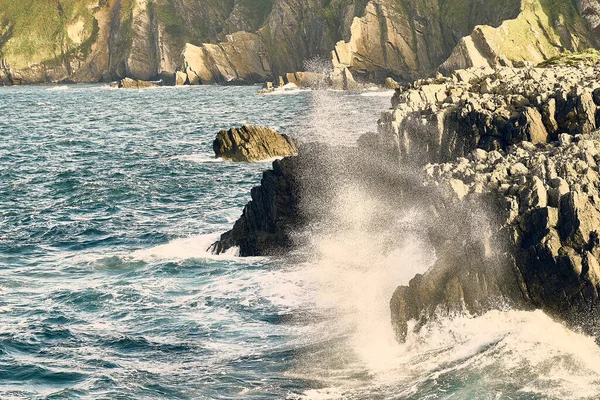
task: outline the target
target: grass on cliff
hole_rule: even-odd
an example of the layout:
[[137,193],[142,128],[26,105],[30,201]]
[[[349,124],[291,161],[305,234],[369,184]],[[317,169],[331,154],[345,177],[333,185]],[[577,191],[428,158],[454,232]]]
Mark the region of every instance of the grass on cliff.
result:
[[[38,63],[49,60],[59,59],[67,54],[72,54],[77,48],[89,42],[95,31],[94,18],[89,7],[98,4],[97,0],[0,0],[0,32],[4,32],[0,46],[0,57],[7,59],[11,66],[18,69],[27,67],[29,63]],[[82,43],[75,43],[68,35],[68,28],[79,21],[83,21]]]
[[600,62],[600,51],[593,49],[589,49],[582,52],[577,53],[567,52],[551,58],[539,64],[538,67],[542,67],[559,66],[563,65],[566,66],[576,66],[583,62],[588,64],[588,62],[595,63]]

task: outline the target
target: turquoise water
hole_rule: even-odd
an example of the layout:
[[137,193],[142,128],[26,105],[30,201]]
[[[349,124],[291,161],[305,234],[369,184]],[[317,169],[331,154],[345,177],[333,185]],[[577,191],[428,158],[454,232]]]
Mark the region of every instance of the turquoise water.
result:
[[[284,324],[285,316],[294,310],[294,301],[287,299],[286,279],[276,276],[281,267],[262,259],[245,260],[234,257],[213,257],[205,252],[209,244],[232,225],[269,163],[239,164],[214,161],[211,144],[217,131],[246,122],[279,127],[280,131],[307,138],[318,134],[311,120],[311,92],[259,97],[256,87],[219,87],[169,88],[141,91],[110,90],[100,86],[73,86],[66,88],[29,87],[0,89],[0,380],[0,397],[28,398],[38,396],[45,398],[277,398],[302,391],[308,383],[285,375],[297,349],[295,328]],[[361,120],[335,122],[340,127],[374,126],[379,112],[390,100],[383,97],[362,97],[360,116],[351,102],[337,101],[341,112],[349,109]],[[354,129],[347,139],[350,144],[359,130]]]
[[269,163],[235,164],[213,159],[211,142],[218,131],[245,122],[273,126],[302,140],[350,144],[362,133],[375,130],[379,112],[389,106],[390,93],[295,92],[260,97],[257,87],[191,87],[128,91],[96,86],[6,88],[0,89],[0,398],[17,399],[474,399],[598,398],[600,391],[600,350],[593,339],[566,329],[540,312],[495,311],[478,318],[462,316],[428,325],[401,345],[394,341],[387,306],[393,290],[430,266],[433,259],[419,229],[423,211],[399,212],[388,219],[394,230],[387,239],[364,229],[379,201],[352,184],[342,189],[330,215],[337,231],[313,239],[312,253],[291,259],[239,258],[233,253],[217,257],[206,252],[207,247],[236,220]]

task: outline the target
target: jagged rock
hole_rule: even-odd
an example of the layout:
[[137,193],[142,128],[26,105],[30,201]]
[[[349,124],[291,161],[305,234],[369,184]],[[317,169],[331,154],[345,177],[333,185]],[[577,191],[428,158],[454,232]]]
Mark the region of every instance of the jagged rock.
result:
[[[338,178],[344,176],[353,168],[357,156],[356,151],[348,148],[340,149],[316,143],[302,145],[297,156],[274,161],[272,170],[265,171],[260,186],[253,188],[251,192],[252,199],[246,206],[242,215],[231,230],[225,233],[208,250],[214,253],[220,254],[237,247],[241,256],[258,256],[283,254],[298,246],[303,240],[297,235],[306,228],[308,221],[323,220],[323,205],[331,202],[330,196],[335,194],[329,189],[339,182]],[[302,199],[309,199],[312,206]],[[332,164],[332,160],[340,161]]]
[[137,80],[129,78],[124,78],[118,82],[118,86],[119,88],[130,89],[140,89],[147,88],[158,87],[158,85],[154,83],[145,81]]
[[333,73],[332,78],[332,87],[339,90],[353,90],[359,88],[352,74],[348,68],[344,66],[336,66]]
[[227,160],[236,161],[253,162],[271,159],[275,157],[284,157],[297,155],[297,147],[295,141],[285,134],[280,134],[273,129],[259,126],[244,125],[240,129],[232,128],[227,131],[220,131],[213,144],[213,148],[216,156]]
[[[542,147],[532,146],[527,142],[518,145],[500,159],[480,158],[460,159],[452,163],[428,165],[424,171],[426,186],[432,189],[446,184],[467,189],[458,197],[446,194],[442,199],[436,198],[433,207],[444,211],[435,213],[439,226],[454,226],[449,232],[436,232],[435,248],[438,261],[426,274],[417,276],[408,285],[397,289],[390,304],[393,324],[400,340],[404,340],[411,318],[422,322],[440,314],[465,311],[476,315],[504,303],[519,309],[539,308],[571,324],[581,325],[592,308],[598,305],[600,286],[598,264],[600,253],[600,181],[596,176],[587,182],[589,193],[583,193],[583,183],[591,168],[572,168],[581,160],[582,151],[597,154],[600,140],[582,140]],[[500,165],[510,165],[511,173],[499,175],[494,179],[483,179],[480,187],[464,172],[474,168],[480,164],[479,173],[486,175]],[[474,234],[470,230],[484,219],[489,225],[483,232]],[[449,213],[458,215],[459,224],[445,222]],[[547,173],[537,176],[534,171],[554,170],[560,177]],[[592,326],[583,323],[583,328],[593,334],[597,333]],[[426,171],[446,171],[440,175]],[[457,247],[456,237],[463,242]]]
[[[387,76],[402,81],[431,76],[442,63],[453,68],[481,65],[527,65],[526,61],[537,61],[551,57],[565,50],[580,50],[597,45],[598,24],[600,9],[593,1],[581,0],[574,7],[569,0],[558,0],[549,5],[539,0],[463,0],[428,3],[409,1],[372,0],[357,3],[352,0],[341,0],[335,3],[301,0],[267,1],[249,11],[245,1],[208,3],[189,0],[168,1],[132,0],[126,1],[72,0],[72,12],[64,13],[60,4],[49,7],[13,1],[15,7],[5,8],[3,29],[0,33],[0,51],[11,66],[9,77],[15,75],[14,81],[2,78],[1,82],[24,83],[60,82],[66,79],[77,82],[112,81],[126,76],[142,80],[156,80],[174,75],[187,60],[192,64],[189,82],[259,82],[259,76],[266,74],[272,77],[303,69],[305,61],[315,57],[330,58],[332,51],[334,62],[346,67],[355,78],[382,83]],[[201,48],[209,70],[203,70],[204,63],[193,59],[199,55],[186,48],[186,42]],[[64,34],[48,35],[45,29],[48,23]]]
[[258,82],[263,82],[272,78],[271,68],[267,59],[263,56],[266,50],[260,36],[245,32],[238,32],[227,36],[227,41],[219,44],[205,44],[201,46],[195,46],[188,43],[185,47],[182,54],[183,60],[183,68],[187,74],[187,79],[190,84],[203,84],[237,82],[253,83]]
[[535,144],[548,142],[548,133],[543,123],[541,115],[536,108],[526,107],[524,113],[525,118],[527,126],[527,136],[530,142]]
[[264,172],[261,185],[252,189],[251,194],[252,200],[245,206],[242,216],[236,222],[232,230],[225,233],[208,250],[214,253],[221,254],[235,247],[239,248],[239,256],[257,256],[278,254],[289,250],[292,243],[291,233],[294,227],[300,223],[301,213],[299,209],[298,182],[297,164],[293,158],[273,161],[273,169]]
[[586,68],[559,64],[545,69],[500,67],[495,69],[488,67],[454,71],[451,76],[425,79],[397,90],[392,100],[393,109],[383,114],[379,127],[381,135],[387,138],[383,143],[388,152],[396,153],[398,162],[433,162],[448,161],[468,155],[477,147],[487,151],[506,150],[511,145],[525,140],[537,145],[555,140],[563,134],[577,135],[588,134],[596,129],[596,116],[600,114],[594,100],[595,80],[600,71],[600,64],[589,60]]

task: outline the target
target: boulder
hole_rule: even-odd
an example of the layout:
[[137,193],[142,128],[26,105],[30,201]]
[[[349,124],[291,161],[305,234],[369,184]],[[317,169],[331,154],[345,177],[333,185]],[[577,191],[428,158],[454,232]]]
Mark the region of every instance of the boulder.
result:
[[389,89],[398,89],[400,88],[400,84],[392,78],[391,77],[387,77],[384,82],[384,88]]
[[132,79],[130,78],[124,78],[118,82],[118,86],[119,88],[130,89],[140,89],[147,88],[158,87],[158,85],[154,83],[146,81]]
[[272,128],[248,125],[245,125],[240,128],[232,128],[226,131],[220,131],[213,143],[213,148],[216,156],[227,160],[234,161],[253,162],[267,160],[277,157],[296,156],[298,151],[295,141],[285,134],[280,134]]

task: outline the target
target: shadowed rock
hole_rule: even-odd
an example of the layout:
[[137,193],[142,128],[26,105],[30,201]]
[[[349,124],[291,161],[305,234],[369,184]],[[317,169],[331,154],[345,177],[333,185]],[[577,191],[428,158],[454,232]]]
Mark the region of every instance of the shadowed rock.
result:
[[232,128],[227,131],[224,130],[219,132],[213,144],[213,148],[216,156],[231,161],[253,162],[266,160],[278,157],[295,156],[298,152],[297,147],[293,139],[284,134],[280,134],[272,128],[257,126],[245,125],[240,128]]

